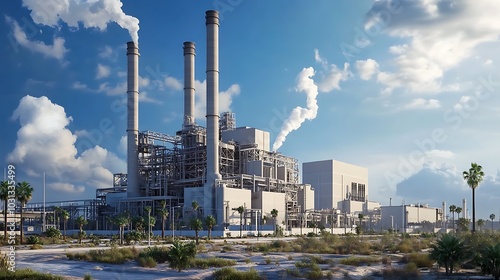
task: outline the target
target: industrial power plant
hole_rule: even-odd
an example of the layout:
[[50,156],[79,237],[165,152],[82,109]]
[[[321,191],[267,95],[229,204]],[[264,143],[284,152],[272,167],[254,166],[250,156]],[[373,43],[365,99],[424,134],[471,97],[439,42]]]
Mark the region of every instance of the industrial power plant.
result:
[[[170,224],[175,226],[175,220],[213,216],[216,221],[214,235],[229,236],[231,230],[239,230],[243,224],[248,233],[279,228],[285,235],[307,232],[308,228],[323,227],[334,233],[345,233],[353,231],[357,227],[376,231],[417,226],[426,221],[438,226],[446,225],[445,208],[431,208],[425,205],[417,205],[414,216],[403,203],[400,209],[390,205],[386,217],[381,216],[384,206],[368,200],[368,169],[335,160],[325,160],[303,163],[301,177],[298,159],[271,150],[270,133],[256,128],[236,125],[235,112],[219,112],[219,11],[209,10],[206,14],[206,127],[197,124],[195,113],[195,69],[196,47],[195,42],[183,42],[184,66],[184,91],[183,122],[175,136],[139,128],[139,52],[138,43],[127,42],[127,174],[114,174],[113,187],[96,190],[96,199],[47,203],[49,214],[57,205],[70,213],[70,221],[82,216],[89,220],[89,230],[112,230],[109,218],[126,213],[131,216],[143,216],[145,207],[151,207],[153,214],[163,207],[169,210]],[[42,209],[40,204],[31,203],[26,207],[36,212]],[[198,207],[192,207],[194,201]]]

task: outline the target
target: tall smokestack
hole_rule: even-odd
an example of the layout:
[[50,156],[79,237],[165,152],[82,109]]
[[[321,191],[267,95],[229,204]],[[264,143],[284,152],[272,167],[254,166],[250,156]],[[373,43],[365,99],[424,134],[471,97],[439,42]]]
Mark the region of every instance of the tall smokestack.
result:
[[195,97],[194,79],[195,61],[195,44],[192,42],[184,42],[184,98],[184,127],[192,125],[195,123],[195,108],[194,110],[195,105],[194,101]]
[[136,197],[140,195],[138,181],[138,96],[139,92],[138,73],[139,52],[137,44],[133,42],[127,42],[127,109],[128,107],[127,116],[127,197]]
[[221,179],[221,175],[219,173],[219,45],[219,15],[218,11],[210,10],[206,12],[207,49],[206,77],[207,83],[206,95],[207,111],[206,119],[207,127],[207,183],[213,183],[215,179]]
[[[211,10],[206,12],[207,51],[206,76],[207,85],[206,94],[206,105],[207,112],[206,116],[207,134],[207,155],[206,180],[204,188],[204,216],[213,214],[215,209],[215,181],[222,178],[219,172],[219,83],[219,60],[218,47],[219,15],[218,11]],[[218,216],[217,221],[221,221]]]

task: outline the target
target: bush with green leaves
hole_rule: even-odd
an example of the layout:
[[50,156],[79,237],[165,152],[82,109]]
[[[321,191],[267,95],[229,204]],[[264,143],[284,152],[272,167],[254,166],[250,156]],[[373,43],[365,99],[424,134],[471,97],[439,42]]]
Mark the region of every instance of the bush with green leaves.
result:
[[140,242],[140,241],[145,239],[146,238],[146,234],[144,232],[136,231],[131,231],[127,233],[126,233],[124,237],[126,242],[129,245],[133,243],[131,242]]
[[40,240],[38,236],[32,235],[33,236],[28,236],[26,240],[27,240],[27,243],[32,245],[35,244],[39,244],[40,242]]
[[58,229],[54,227],[51,227],[46,230],[44,234],[48,237],[51,238],[61,238],[61,231]]
[[44,273],[38,272],[28,268],[24,268],[22,269],[18,269],[17,268],[15,272],[7,271],[0,271],[0,279],[19,280],[27,280],[31,279],[42,280],[64,280],[65,278],[61,276],[53,275],[48,273]]
[[193,267],[205,269],[211,267],[223,267],[232,266],[236,265],[236,261],[222,258],[211,257],[209,258],[195,258],[191,259],[190,263],[190,267]]
[[164,263],[168,261],[169,261],[169,251],[170,250],[165,247],[159,247],[156,246],[147,248],[146,249],[139,253],[139,257],[144,257],[142,258],[150,257],[158,263]]
[[458,236],[451,234],[443,234],[436,242],[436,244],[432,244],[431,247],[430,257],[438,263],[438,265],[445,267],[446,275],[452,274],[454,267],[458,266],[465,262],[468,256],[468,251],[464,243]]
[[493,245],[488,245],[484,246],[480,252],[479,261],[480,266],[483,273],[487,274],[491,274],[496,280],[500,280],[500,243]]
[[179,272],[188,267],[191,260],[195,257],[196,253],[196,246],[195,242],[191,242],[183,243],[178,240],[174,240],[173,244],[168,253],[169,259],[170,267],[178,270]]
[[425,253],[412,253],[405,255],[402,260],[405,263],[413,263],[419,267],[419,268],[424,267],[430,268],[434,265],[434,260],[430,258],[429,254]]
[[149,256],[145,256],[147,257],[138,257],[137,260],[138,264],[142,267],[146,267],[153,268],[157,266],[157,262],[151,257]]
[[235,279],[256,280],[260,280],[261,278],[258,272],[254,269],[253,268],[247,271],[239,271],[231,267],[226,267],[219,270],[216,270],[213,274],[215,280],[224,280]]

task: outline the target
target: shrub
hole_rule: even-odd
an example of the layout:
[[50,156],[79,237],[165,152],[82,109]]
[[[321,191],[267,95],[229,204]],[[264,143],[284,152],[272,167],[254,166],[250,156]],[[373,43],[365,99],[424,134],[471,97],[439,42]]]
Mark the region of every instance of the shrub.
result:
[[188,267],[190,261],[196,254],[196,244],[193,242],[186,243],[182,243],[176,239],[173,244],[169,251],[168,255],[169,257],[170,267],[178,270],[179,272]]
[[436,244],[432,244],[432,250],[429,256],[434,260],[441,266],[445,266],[446,275],[453,273],[453,267],[462,264],[466,258],[467,252],[465,245],[457,236],[450,234],[444,234],[437,240]]
[[40,242],[40,240],[38,236],[35,236],[31,235],[33,236],[28,236],[27,239],[26,238],[28,244],[39,244]]
[[157,262],[151,257],[149,256],[145,256],[147,257],[138,257],[137,261],[140,266],[142,267],[146,267],[153,268],[157,266]]
[[251,269],[248,271],[239,271],[235,269],[230,267],[226,267],[219,270],[216,270],[213,274],[215,280],[248,280],[260,280],[261,278],[258,273],[255,269]]
[[92,280],[93,279],[91,275],[92,274],[86,273],[84,275],[84,280]]
[[434,262],[431,258],[430,260],[429,254],[423,253],[410,253],[412,254],[405,255],[402,260],[405,263],[413,263],[418,267],[426,267],[430,268],[433,266]]
[[138,242],[142,240],[146,237],[146,234],[142,232],[136,231],[135,230],[127,233],[126,232],[124,236],[125,242],[129,245],[133,243],[131,242]]
[[34,244],[30,246],[31,251],[32,250],[36,250],[41,249],[44,247],[40,244]]
[[191,260],[190,265],[192,267],[202,268],[217,267],[221,267],[232,266],[236,265],[236,261],[222,258],[210,257],[212,258],[195,258]]
[[309,271],[305,273],[305,277],[308,279],[312,279],[314,280],[323,278],[323,274],[320,268],[316,265],[317,266],[313,266]]
[[416,267],[417,266],[408,265],[404,268],[392,268],[394,267],[387,268],[382,271],[382,275],[383,279],[409,279],[407,280],[414,279],[418,279],[420,278],[420,274]]
[[0,279],[22,280],[27,280],[31,279],[35,280],[64,280],[64,278],[63,277],[50,274],[46,273],[42,273],[32,270],[28,268],[24,268],[22,269],[18,269],[17,268],[15,272],[5,271],[0,271]]
[[265,259],[265,263],[269,265],[270,264],[272,260],[268,257],[266,258]]
[[301,277],[301,274],[299,270],[297,269],[299,268],[296,268],[292,269],[286,269],[286,274],[289,276],[297,278]]
[[122,264],[127,261],[134,260],[139,254],[137,248],[119,248],[113,247],[110,249],[104,250],[94,250],[86,252],[78,253],[66,253],[68,259],[73,260],[80,260],[96,262],[118,264]]
[[164,263],[168,261],[169,259],[169,250],[166,248],[154,246],[155,247],[150,247],[146,249],[139,253],[139,257],[144,257],[142,258],[150,257],[154,259],[156,263]]
[[365,264],[369,265],[371,264],[378,263],[381,261],[379,257],[360,257],[352,256],[350,257],[344,258],[340,260],[340,264],[346,265],[359,266]]
[[46,230],[44,234],[48,237],[51,238],[60,238],[62,236],[60,230],[56,228],[52,227]]

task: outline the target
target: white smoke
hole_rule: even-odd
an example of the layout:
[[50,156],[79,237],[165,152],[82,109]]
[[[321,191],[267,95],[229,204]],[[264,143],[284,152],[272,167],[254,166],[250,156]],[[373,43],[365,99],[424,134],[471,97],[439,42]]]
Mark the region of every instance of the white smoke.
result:
[[315,74],[314,68],[310,67],[309,68],[305,68],[298,74],[297,80],[296,91],[305,93],[307,97],[307,108],[303,108],[299,106],[295,107],[288,118],[283,123],[281,130],[273,144],[273,151],[275,151],[281,147],[287,136],[291,132],[298,129],[305,120],[311,120],[316,118],[318,107],[316,98],[318,94],[318,87],[312,78]]
[[55,27],[59,26],[59,20],[65,22],[68,26],[78,28],[80,23],[86,28],[97,28],[103,31],[107,28],[108,23],[115,22],[123,28],[128,30],[133,42],[138,43],[139,20],[132,16],[125,14],[122,9],[122,4],[120,0],[46,0],[42,1],[38,0],[23,0],[23,6],[31,10],[31,17],[35,23]]

